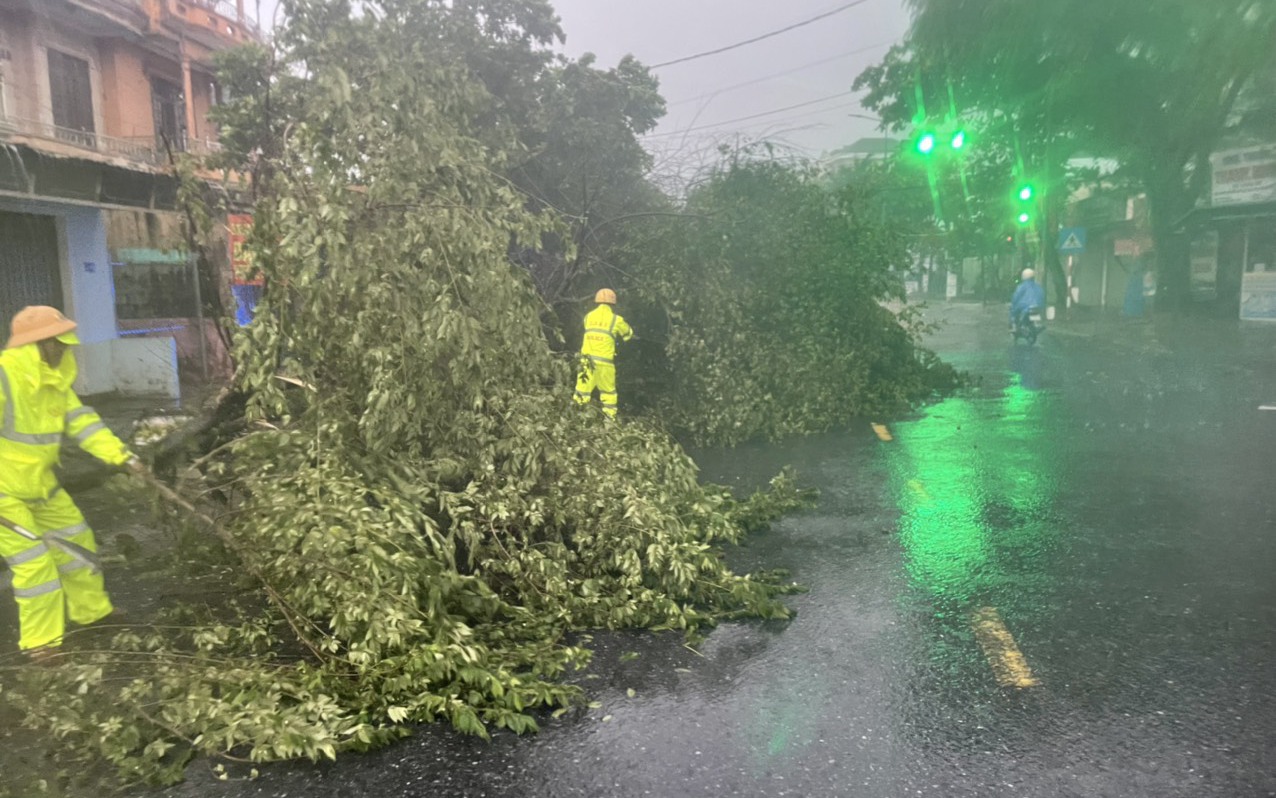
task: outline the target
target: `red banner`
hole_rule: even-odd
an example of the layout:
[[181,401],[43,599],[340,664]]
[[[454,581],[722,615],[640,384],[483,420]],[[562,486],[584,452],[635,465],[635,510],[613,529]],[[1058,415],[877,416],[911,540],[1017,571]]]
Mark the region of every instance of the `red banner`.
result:
[[232,283],[236,285],[263,285],[263,277],[256,268],[251,252],[244,246],[252,229],[253,216],[245,214],[232,214],[227,217],[229,232],[230,263],[232,274]]

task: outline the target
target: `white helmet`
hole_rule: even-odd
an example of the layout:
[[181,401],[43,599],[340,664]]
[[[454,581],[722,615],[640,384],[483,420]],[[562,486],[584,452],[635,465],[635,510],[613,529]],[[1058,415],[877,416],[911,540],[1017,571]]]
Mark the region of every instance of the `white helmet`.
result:
[[1027,280],[1035,278],[1035,271],[1031,268],[1025,268],[1021,274],[1021,280]]

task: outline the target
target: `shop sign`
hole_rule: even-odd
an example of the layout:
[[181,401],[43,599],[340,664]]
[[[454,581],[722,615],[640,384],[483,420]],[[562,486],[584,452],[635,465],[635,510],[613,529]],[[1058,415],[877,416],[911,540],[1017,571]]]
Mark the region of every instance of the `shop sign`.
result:
[[1212,178],[1212,205],[1219,206],[1263,202],[1276,200],[1276,145],[1264,145],[1255,147],[1218,152],[1211,156]]

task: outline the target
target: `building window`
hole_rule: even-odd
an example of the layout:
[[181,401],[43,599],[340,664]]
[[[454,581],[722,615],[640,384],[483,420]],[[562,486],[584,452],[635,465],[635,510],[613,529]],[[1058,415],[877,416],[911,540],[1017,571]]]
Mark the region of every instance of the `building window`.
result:
[[89,66],[87,61],[49,48],[48,53],[48,68],[55,137],[84,147],[95,148],[94,114]]
[[152,78],[153,109],[158,151],[165,153],[169,147],[174,151],[182,152],[186,150],[187,131],[186,126],[185,98],[180,88],[176,84],[157,78]]

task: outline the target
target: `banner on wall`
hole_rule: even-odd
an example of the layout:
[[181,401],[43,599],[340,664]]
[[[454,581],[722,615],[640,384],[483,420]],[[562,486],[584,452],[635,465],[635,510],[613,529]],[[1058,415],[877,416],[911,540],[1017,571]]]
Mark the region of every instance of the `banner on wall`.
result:
[[237,285],[254,285],[259,286],[263,284],[263,278],[256,268],[251,253],[245,246],[248,237],[252,230],[253,216],[246,214],[232,214],[227,216],[229,232],[230,262],[232,274],[232,284]]
[[230,214],[227,219],[229,231],[229,257],[231,269],[232,294],[236,303],[236,321],[241,326],[247,325],[252,321],[257,303],[260,299],[264,280],[262,275],[256,268],[251,252],[244,246],[252,229],[253,217],[247,214]]
[[1256,270],[1243,274],[1242,281],[1240,303],[1240,316],[1241,320],[1266,321],[1276,321],[1276,272],[1262,271]]

